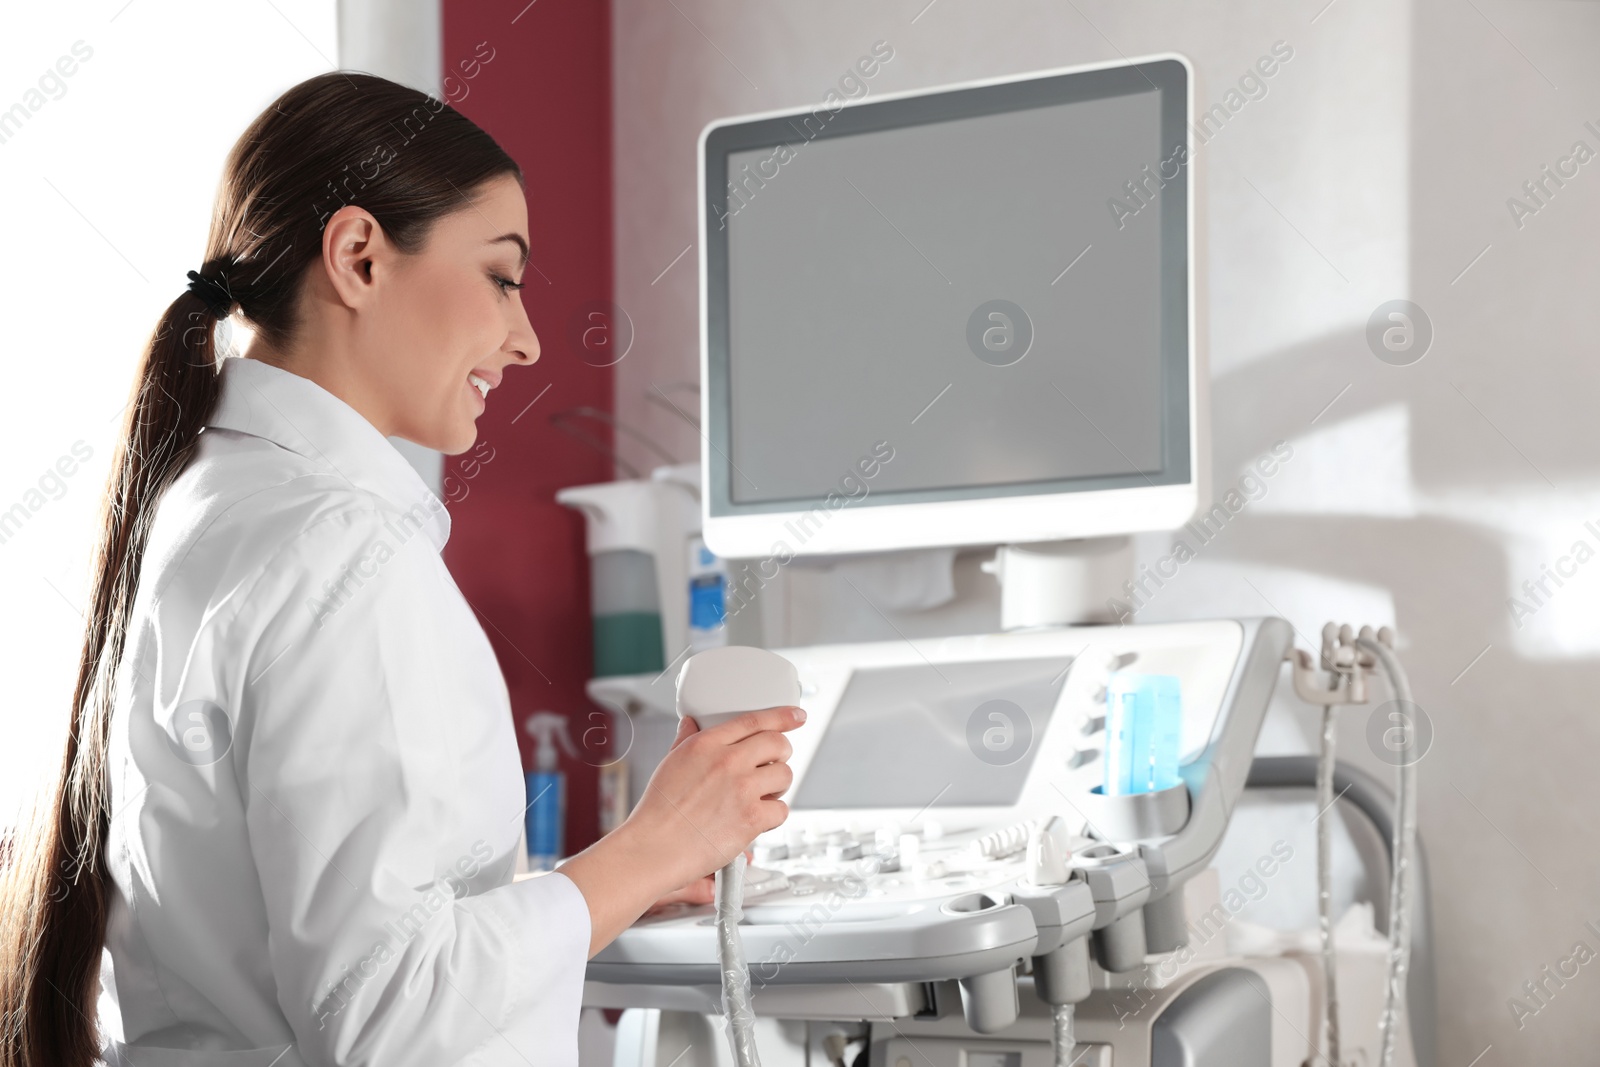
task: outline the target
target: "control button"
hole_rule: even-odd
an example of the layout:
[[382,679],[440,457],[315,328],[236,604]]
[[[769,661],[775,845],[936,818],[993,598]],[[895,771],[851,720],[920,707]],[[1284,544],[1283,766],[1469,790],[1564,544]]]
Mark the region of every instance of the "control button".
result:
[[767,844],[757,843],[753,849],[754,861],[757,865],[764,865],[777,861],[787,859],[790,853],[788,844],[776,843]]
[[1058,816],[1052,816],[1048,822],[1031,835],[1027,850],[1028,880],[1035,885],[1064,885],[1070,877],[1069,865],[1071,855],[1069,844],[1069,834],[1064,821]]
[[827,848],[827,855],[830,860],[836,861],[851,860],[860,858],[862,854],[862,849],[859,842],[847,841],[838,843],[830,843]]
[[920,839],[912,834],[901,834],[898,844],[899,864],[902,870],[910,870],[916,865],[920,851]]

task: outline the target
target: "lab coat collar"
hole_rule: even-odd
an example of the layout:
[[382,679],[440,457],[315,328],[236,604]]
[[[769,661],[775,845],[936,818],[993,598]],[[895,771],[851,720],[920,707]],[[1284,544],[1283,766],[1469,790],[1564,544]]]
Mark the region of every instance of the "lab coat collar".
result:
[[450,532],[449,512],[390,441],[356,410],[309,379],[255,359],[230,356],[221,365],[219,399],[207,425],[261,437],[296,453],[406,512],[419,505],[428,518],[424,527],[436,549],[442,551]]

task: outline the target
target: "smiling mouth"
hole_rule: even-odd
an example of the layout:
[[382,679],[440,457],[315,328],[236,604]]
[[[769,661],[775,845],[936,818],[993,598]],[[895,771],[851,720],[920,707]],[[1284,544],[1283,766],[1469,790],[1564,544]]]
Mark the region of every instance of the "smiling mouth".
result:
[[468,380],[469,384],[478,390],[482,398],[486,399],[488,391],[492,388],[491,383],[474,373],[469,373]]

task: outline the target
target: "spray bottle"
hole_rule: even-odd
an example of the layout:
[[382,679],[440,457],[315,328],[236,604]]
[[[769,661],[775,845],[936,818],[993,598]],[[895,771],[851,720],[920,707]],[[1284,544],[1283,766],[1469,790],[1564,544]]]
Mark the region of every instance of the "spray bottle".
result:
[[534,769],[526,774],[528,806],[526,812],[526,833],[530,865],[533,870],[552,870],[564,852],[565,776],[559,769],[558,744],[571,758],[579,755],[568,731],[566,718],[558,713],[542,710],[532,714],[524,723],[524,730],[535,739]]

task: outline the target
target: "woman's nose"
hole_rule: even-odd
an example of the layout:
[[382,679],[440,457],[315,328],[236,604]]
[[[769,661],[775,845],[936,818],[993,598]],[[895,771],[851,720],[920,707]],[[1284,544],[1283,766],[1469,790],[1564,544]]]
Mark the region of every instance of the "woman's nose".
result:
[[508,343],[513,362],[524,364],[531,364],[537,362],[541,349],[537,334],[530,328],[526,332],[523,340],[518,344],[515,338]]
[[518,302],[517,322],[503,346],[505,351],[511,355],[511,361],[522,364],[532,364],[538,360],[541,350],[539,339],[531,324],[525,308]]

